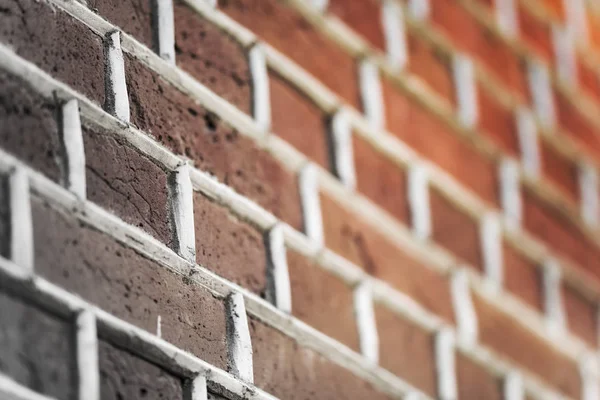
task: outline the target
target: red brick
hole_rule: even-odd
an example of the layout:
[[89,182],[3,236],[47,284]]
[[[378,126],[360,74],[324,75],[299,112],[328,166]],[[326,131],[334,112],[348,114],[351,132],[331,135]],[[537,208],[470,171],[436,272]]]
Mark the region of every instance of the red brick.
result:
[[480,86],[478,91],[479,109],[479,122],[478,126],[482,134],[490,139],[505,152],[512,154],[514,156],[518,156],[520,152],[520,148],[517,133],[516,119],[511,109],[501,104],[491,92]]
[[287,256],[292,296],[292,314],[296,317],[349,347],[357,352],[360,352],[358,332],[354,314],[353,289],[338,277],[318,266],[302,255],[291,250],[287,250]]
[[408,31],[406,36],[408,56],[409,61],[408,70],[422,79],[431,89],[439,94],[447,100],[450,104],[455,105],[455,92],[452,68],[452,62],[450,54],[444,51],[415,31]]
[[370,274],[386,282],[393,287],[413,298],[425,308],[451,323],[454,321],[449,284],[447,279],[406,252],[391,240],[378,232],[361,217],[347,210],[338,204],[329,196],[321,194],[321,203],[326,244],[328,248],[365,269]]
[[50,5],[46,0],[39,1],[31,0],[8,1],[2,0],[2,8],[7,10],[0,15],[0,41],[11,48],[20,56],[35,64],[43,70],[79,91],[98,104],[104,104],[104,71],[105,71],[102,40],[80,21],[70,16],[55,6]]
[[407,176],[400,166],[375,149],[371,144],[357,135],[353,135],[353,148],[356,176],[357,190],[370,199],[403,223],[410,224],[410,213],[407,196]]
[[141,398],[150,400],[169,399],[183,399],[182,382],[180,378],[172,375],[159,367],[132,354],[118,348],[104,341],[99,341],[98,350],[100,381],[100,392],[102,400],[115,400],[127,398]]
[[316,104],[276,73],[270,70],[269,77],[269,82],[271,99],[272,131],[294,147],[327,170],[330,169],[328,129],[326,117]]
[[43,174],[50,179],[58,183],[63,182],[63,173],[60,160],[61,154],[57,116],[57,107],[55,103],[44,98],[35,91],[28,83],[5,72],[0,70],[0,146],[4,151],[11,153],[34,169]]
[[566,282],[563,282],[561,289],[562,298],[564,303],[567,320],[567,324],[571,332],[578,336],[594,348],[598,348],[598,333],[597,329],[598,323],[598,309],[595,304],[580,293]]
[[525,229],[544,242],[552,249],[560,254],[569,258],[579,264],[583,269],[600,278],[600,271],[595,267],[600,256],[600,252],[597,246],[568,218],[536,195],[525,189],[523,192],[523,225]]
[[482,259],[479,236],[479,226],[477,222],[440,193],[435,190],[430,190],[429,194],[432,223],[432,235],[431,239],[437,244],[445,248],[463,261],[481,271],[483,270],[482,263]]
[[152,25],[153,23],[152,0],[87,0],[88,7],[95,11],[109,21],[134,37],[149,48],[154,50],[158,47],[153,32]]
[[378,0],[329,0],[328,11],[337,17],[363,37],[372,45],[380,50],[385,51],[385,42],[382,23],[382,17],[381,2]]
[[298,230],[302,228],[302,214],[296,176],[279,163],[265,150],[261,148],[250,138],[241,134],[187,96],[169,84],[140,62],[126,55],[126,72],[132,109],[132,123],[152,136],[171,150],[194,161],[196,167],[211,174],[243,195],[248,197]]
[[540,143],[540,155],[542,162],[542,170],[544,178],[548,179],[560,189],[562,193],[566,195],[573,201],[579,201],[580,193],[579,194],[578,167],[574,162],[562,154],[549,143],[542,140]]
[[380,392],[369,383],[354,375],[344,367],[336,364],[312,350],[303,347],[297,342],[275,329],[251,317],[249,323],[253,352],[254,382],[258,387],[279,398],[293,400],[317,399],[322,400],[357,399],[385,400],[392,398]]
[[35,306],[8,294],[0,292],[0,372],[22,385],[44,395],[61,400],[69,400],[75,398],[77,394],[76,357],[75,350],[74,324],[50,314]]
[[542,275],[536,264],[508,243],[504,241],[503,248],[504,276],[505,288],[511,293],[541,313],[544,313],[543,303],[544,299],[543,294]]
[[546,22],[534,15],[523,3],[519,3],[517,7],[518,22],[520,30],[520,35],[523,40],[532,47],[534,51],[535,51],[548,62],[553,63],[554,59],[551,26]]
[[497,400],[503,400],[502,385],[500,379],[492,375],[492,373],[485,370],[485,367],[472,360],[460,352],[456,352],[455,358],[457,379],[458,399],[474,399]]
[[252,95],[251,78],[247,55],[245,51],[237,41],[219,28],[203,18],[195,11],[191,9],[180,0],[174,2],[176,64],[218,95],[224,98],[249,115],[252,107]]
[[485,200],[494,204],[498,203],[497,197],[498,186],[496,172],[497,168],[491,160],[487,159],[470,144],[463,139],[440,119],[427,110],[420,104],[416,103],[414,98],[410,97],[393,86],[391,82],[383,80],[382,85],[386,108],[388,127],[391,132],[415,150],[438,165]]
[[600,101],[600,79],[598,75],[598,70],[590,66],[583,61],[581,56],[576,58],[577,66],[577,75],[580,88],[589,95],[596,101]]
[[218,3],[221,10],[240,23],[258,35],[275,48],[284,54],[311,74],[346,101],[358,109],[360,108],[360,97],[358,83],[358,71],[356,61],[352,57],[342,50],[339,45],[328,39],[307,21],[291,8],[276,0],[223,0]]
[[35,196],[32,200],[32,209],[34,225],[35,263],[36,272],[50,281],[96,305],[111,314],[151,333],[156,333],[158,316],[162,321],[162,338],[167,341],[221,368],[226,368],[225,321],[225,309],[222,299],[216,298],[206,289],[191,283],[189,277],[180,275],[150,260],[81,222],[61,211],[57,211]]
[[509,316],[489,304],[478,296],[474,294],[473,299],[478,318],[479,328],[479,336],[481,343],[516,363],[526,370],[538,376],[548,384],[564,394],[573,398],[579,398],[581,393],[581,385],[579,375],[579,369],[576,363],[563,354],[559,353],[526,328],[522,326]]
[[408,320],[394,313],[381,305],[377,304],[375,310],[380,349],[380,365],[434,398],[437,394],[437,384],[434,348],[434,336]]
[[264,295],[266,283],[266,252],[263,234],[254,227],[236,217],[225,208],[214,203],[200,193],[194,193],[194,211],[196,250],[196,259],[199,264],[223,277],[240,285],[259,295]]
[[146,156],[141,154],[129,145],[126,140],[98,126],[89,123],[83,129],[83,137],[86,156],[86,182],[88,199],[114,213],[125,221],[142,229],[169,246],[173,247],[173,234],[171,229],[169,195],[167,184],[168,177],[166,171]]

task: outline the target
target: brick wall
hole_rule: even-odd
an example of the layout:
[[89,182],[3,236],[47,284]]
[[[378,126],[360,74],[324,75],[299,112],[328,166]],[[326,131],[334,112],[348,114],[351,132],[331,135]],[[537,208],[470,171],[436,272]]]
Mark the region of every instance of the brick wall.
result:
[[0,399],[84,400],[129,399],[233,400],[238,399],[573,399],[600,399],[599,331],[600,277],[600,156],[600,59],[598,34],[600,7],[585,0],[0,0]]

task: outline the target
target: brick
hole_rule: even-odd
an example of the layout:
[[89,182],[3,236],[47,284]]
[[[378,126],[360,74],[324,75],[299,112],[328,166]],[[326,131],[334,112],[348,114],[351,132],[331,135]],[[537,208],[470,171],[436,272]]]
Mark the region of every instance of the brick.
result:
[[167,183],[168,178],[167,172],[148,157],[139,153],[123,138],[90,123],[83,127],[83,137],[86,156],[86,182],[88,199],[102,206],[127,222],[144,230],[168,246],[173,247],[173,234],[171,229],[169,195]]
[[257,146],[252,139],[239,133],[215,115],[169,84],[140,62],[126,55],[126,72],[132,109],[132,123],[149,134],[172,151],[194,161],[196,167],[211,174],[243,195],[248,197],[298,230],[303,226],[299,192],[295,174],[286,169],[265,150]]
[[505,241],[503,245],[504,279],[504,286],[511,294],[515,295],[522,301],[541,313],[544,312],[544,301],[542,275],[536,264],[511,245]]
[[385,51],[385,42],[382,23],[382,17],[381,2],[378,0],[363,0],[359,1],[347,0],[331,0],[328,7],[328,11],[337,17],[362,36],[372,45],[380,50]]
[[410,97],[396,88],[388,80],[382,80],[382,86],[386,107],[386,116],[389,130],[396,136],[423,156],[429,159],[476,193],[485,200],[493,204],[498,204],[498,186],[496,172],[497,168],[491,160],[485,158],[473,146],[463,139],[440,119],[429,111],[414,98]]
[[196,259],[199,264],[225,278],[259,295],[264,295],[266,284],[266,252],[263,234],[254,227],[232,215],[228,210],[212,202],[200,193],[194,193],[194,211],[196,250]]
[[339,341],[357,352],[360,352],[358,332],[354,314],[353,289],[338,277],[320,267],[299,253],[288,250],[287,255],[292,297],[292,314],[296,317],[329,336]]
[[10,190],[8,177],[0,175],[0,257],[9,258],[11,254],[11,232],[10,209]]
[[410,224],[410,213],[407,196],[407,191],[408,179],[401,167],[378,151],[364,139],[357,135],[353,135],[353,146],[354,160],[357,189],[360,193],[366,196],[386,211],[405,224]]
[[598,348],[598,333],[597,329],[598,323],[598,309],[595,304],[580,293],[574,287],[563,281],[561,289],[562,298],[564,303],[566,318],[567,316],[567,325],[572,333],[578,336],[594,348]]
[[310,349],[302,347],[299,343],[275,329],[251,317],[249,323],[253,352],[254,374],[254,383],[260,388],[277,397],[292,400],[316,399],[323,400],[352,399],[364,399],[383,400],[392,398],[380,392],[370,384],[352,373],[345,368],[331,361]]
[[503,400],[502,385],[500,379],[494,376],[489,372],[485,370],[485,367],[472,360],[460,352],[456,352],[455,357],[458,397],[460,399],[475,399],[498,400]]
[[143,44],[152,50],[156,49],[157,45],[152,26],[153,22],[152,0],[86,0],[89,8],[102,16],[109,21],[134,37]]
[[524,228],[548,246],[548,247],[579,264],[578,266],[591,273],[593,276],[600,277],[600,273],[595,266],[600,256],[600,251],[597,245],[580,230],[571,220],[535,194],[526,189],[522,190],[523,206],[523,224]]
[[31,201],[34,225],[35,269],[41,276],[71,292],[75,293],[115,316],[151,333],[157,333],[157,319],[161,317],[162,335],[163,339],[221,368],[226,368],[225,311],[222,299],[214,297],[207,289],[192,283],[189,277],[180,275],[150,260],[70,216],[53,209],[42,200],[34,197]]
[[[291,8],[276,0],[220,0],[219,5],[220,9],[232,18],[242,24],[307,71],[347,102],[360,110],[360,97],[358,83],[358,72],[356,60],[342,50],[340,46],[327,38]],[[335,68],[330,67],[335,64]]]
[[269,71],[269,80],[272,116],[272,131],[294,147],[327,170],[330,170],[330,155],[328,119],[318,107],[318,106],[274,71]]
[[5,293],[0,293],[0,371],[20,384],[42,394],[61,400],[69,400],[76,397],[77,389],[77,381],[75,359],[75,352],[74,325],[22,300]]
[[554,57],[551,28],[549,24],[536,16],[522,3],[517,5],[517,15],[521,38],[536,52],[548,62],[553,63]]
[[432,230],[431,240],[441,246],[448,250],[460,259],[480,271],[483,271],[481,250],[479,236],[479,227],[477,222],[436,190],[429,190]]
[[406,35],[408,58],[408,71],[422,79],[432,90],[440,95],[452,105],[456,105],[456,100],[452,67],[451,55],[440,48],[414,30],[409,30]]
[[252,110],[252,97],[251,76],[246,52],[240,44],[232,37],[202,17],[179,0],[174,2],[176,64],[218,95],[224,98],[249,115]]
[[59,130],[57,120],[57,108],[55,103],[44,98],[40,95],[24,81],[0,70],[0,147],[9,153],[13,154],[31,167],[57,183],[62,181],[62,174],[60,159],[61,153],[59,139]]
[[451,323],[454,319],[449,284],[447,279],[402,249],[394,242],[378,232],[362,218],[339,205],[329,196],[321,194],[321,203],[325,236],[325,242],[328,248],[363,268],[371,275],[378,278],[411,297],[425,308]]
[[579,178],[579,169],[575,162],[562,154],[549,143],[542,140],[540,143],[540,155],[542,162],[542,168],[543,176],[559,188],[563,194],[567,195],[572,201],[580,201]]
[[101,400],[140,399],[156,400],[163,399],[183,400],[183,392],[181,379],[170,374],[159,367],[143,359],[116,347],[104,341],[99,341],[98,350]]
[[598,74],[598,70],[592,67],[583,61],[582,57],[576,57],[577,69],[577,74],[579,86],[586,94],[590,96],[596,101],[600,101],[600,79]]
[[479,121],[478,126],[482,134],[487,137],[504,151],[516,156],[520,155],[520,148],[515,117],[511,109],[506,107],[499,102],[491,92],[480,86],[478,89],[479,113]]
[[556,351],[527,329],[519,324],[513,319],[488,303],[477,295],[473,295],[473,299],[478,318],[480,342],[494,351],[521,366],[521,367],[544,380],[549,385],[564,394],[573,398],[580,398],[581,392],[581,385],[578,366],[566,356]]
[[563,0],[542,0],[543,5],[545,6],[545,10],[549,13],[551,17],[561,21],[565,21],[566,15],[565,4]]
[[47,1],[23,0],[14,1],[2,0],[0,4],[0,8],[7,11],[0,14],[0,41],[9,46],[20,56],[35,64],[48,73],[79,91],[98,104],[104,104],[104,65],[102,40],[80,21],[70,16],[54,6],[50,5]]
[[380,365],[434,398],[437,394],[437,384],[434,348],[434,339],[433,335],[382,306],[376,303],[375,310],[380,349]]

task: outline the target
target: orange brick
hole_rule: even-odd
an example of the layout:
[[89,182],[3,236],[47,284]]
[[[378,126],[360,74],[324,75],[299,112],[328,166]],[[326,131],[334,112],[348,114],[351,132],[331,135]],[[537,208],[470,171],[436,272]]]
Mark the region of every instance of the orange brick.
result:
[[458,399],[474,399],[497,400],[503,400],[501,381],[474,361],[462,354],[457,352],[455,358],[457,379],[458,395]]
[[582,57],[577,57],[577,71],[579,83],[580,86],[583,90],[587,94],[593,97],[593,99],[600,102],[600,80],[598,74],[598,70],[588,65],[582,61]]
[[382,24],[381,12],[381,0],[330,0],[328,10],[330,12],[339,18],[368,41],[372,45],[385,52],[385,42]]
[[561,21],[565,21],[565,12],[566,12],[564,4],[565,4],[564,0],[542,0],[542,2],[545,7],[547,12],[554,18]]
[[540,154],[542,162],[542,170],[544,177],[548,179],[553,183],[566,195],[573,201],[578,201],[580,196],[578,178],[578,167],[574,162],[559,152],[549,143],[544,141],[540,141]]
[[598,347],[598,333],[597,329],[598,317],[598,309],[594,303],[586,298],[573,287],[564,281],[561,289],[567,320],[567,324],[571,332],[578,336],[593,347]]
[[517,6],[518,14],[518,18],[521,38],[528,44],[542,57],[548,62],[553,63],[554,59],[551,26],[546,22],[536,16],[531,12],[521,3]]
[[434,341],[433,335],[389,310],[384,305],[375,304],[375,311],[380,349],[380,365],[431,396],[436,398],[437,388],[435,364]]
[[504,275],[504,284],[506,289],[527,304],[540,312],[544,312],[543,305],[543,289],[542,276],[536,264],[530,260],[507,242],[504,242],[503,247]]
[[520,150],[517,133],[516,119],[512,111],[508,108],[503,106],[494,96],[494,95],[480,86],[478,91],[479,109],[479,127],[484,135],[488,137],[505,151],[516,156],[519,154]]

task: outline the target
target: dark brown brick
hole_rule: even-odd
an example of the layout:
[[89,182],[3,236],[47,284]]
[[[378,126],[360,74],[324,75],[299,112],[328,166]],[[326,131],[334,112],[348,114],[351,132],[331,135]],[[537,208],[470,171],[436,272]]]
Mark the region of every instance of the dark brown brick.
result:
[[480,86],[478,89],[479,111],[479,122],[478,127],[483,135],[491,139],[493,143],[500,147],[505,152],[507,152],[514,156],[519,156],[520,152],[520,147],[517,134],[517,129],[515,116],[509,108],[503,106],[496,98],[493,93]]
[[457,379],[458,395],[458,399],[473,399],[500,400],[504,399],[500,380],[489,372],[485,370],[485,367],[477,363],[461,353],[456,352],[455,358]]
[[32,198],[35,248],[35,268],[40,275],[65,289],[75,293],[113,315],[152,333],[156,333],[158,315],[162,321],[162,337],[171,343],[221,368],[226,367],[225,330],[225,313],[223,301],[215,297],[207,290],[191,282],[189,277],[180,275],[146,258],[77,220],[51,208],[41,200]]
[[9,177],[0,175],[0,256],[8,259],[11,255],[11,232],[10,209],[10,198]]
[[87,0],[88,6],[106,19],[133,36],[139,41],[151,49],[155,49],[157,45],[153,32],[152,25],[153,21],[152,4],[152,0]]
[[49,101],[38,94],[25,82],[3,71],[0,71],[0,147],[23,161],[55,182],[62,182],[62,173],[60,163],[60,157],[59,130],[57,120],[57,108],[53,101]]
[[77,382],[74,325],[21,300],[4,293],[0,293],[0,371],[19,383],[39,393],[61,400],[70,400],[76,397],[77,389]]
[[168,399],[172,400],[183,399],[182,380],[170,374],[159,367],[145,360],[118,348],[104,341],[99,341],[99,364],[101,400],[141,399],[154,400]]
[[337,17],[362,36],[372,45],[380,50],[385,51],[385,42],[382,23],[382,9],[381,2],[377,0],[331,0],[329,2],[328,11]]
[[259,204],[298,230],[302,228],[302,214],[296,176],[280,164],[265,150],[259,147],[248,137],[241,134],[229,126],[214,114],[206,110],[187,96],[169,84],[140,62],[126,55],[126,72],[132,109],[132,123],[148,133],[171,150],[192,160],[198,168],[216,176],[218,179]]
[[260,388],[282,399],[295,400],[315,399],[322,400],[355,399],[386,400],[391,398],[376,389],[369,383],[354,375],[345,368],[331,361],[310,349],[301,347],[301,345],[279,331],[251,317],[249,321],[249,325],[253,350],[254,372],[254,382]]
[[357,325],[354,314],[353,289],[336,276],[315,264],[299,253],[288,250],[287,255],[292,297],[292,314],[308,324],[339,341],[356,351],[360,351]]
[[545,141],[540,141],[540,156],[542,163],[542,170],[544,177],[548,179],[560,189],[563,194],[567,195],[570,200],[579,201],[580,196],[579,189],[579,169],[577,164],[561,153],[549,143]]
[[328,39],[307,21],[291,8],[276,0],[220,0],[219,5],[220,9],[234,19],[249,29],[310,73],[347,102],[360,110],[360,97],[358,83],[358,73],[356,61],[341,49],[339,45]]
[[505,241],[503,245],[504,281],[506,289],[530,306],[542,313],[544,311],[543,306],[543,291],[542,276],[541,272],[535,263],[522,254],[510,244]]
[[434,339],[432,335],[408,320],[404,319],[381,305],[376,304],[375,311],[380,349],[380,365],[434,398],[437,394],[437,384],[434,348]]
[[561,290],[562,298],[564,303],[567,320],[567,324],[571,332],[578,336],[594,348],[598,348],[598,333],[597,329],[598,309],[594,302],[588,299],[573,287],[566,282],[563,282]]
[[104,104],[104,65],[102,40],[81,22],[62,11],[55,6],[50,5],[46,0],[37,1],[33,0],[0,0],[0,7],[4,12],[0,13],[0,41],[11,47],[20,56],[32,62],[42,69],[56,78],[68,84],[88,97],[99,105]]
[[114,213],[125,221],[146,231],[156,238],[169,246],[173,246],[173,236],[170,223],[169,196],[167,184],[167,172],[146,156],[141,154],[130,146],[125,139],[91,123],[83,128],[84,145],[86,156],[86,179],[88,199]]
[[196,249],[196,259],[199,264],[213,271],[219,275],[242,286],[259,295],[264,295],[266,284],[266,268],[267,264],[265,244],[263,234],[254,227],[236,217],[226,209],[212,202],[206,197],[200,193],[194,193],[194,210]]
[[251,77],[246,52],[238,42],[219,28],[203,18],[180,0],[174,2],[176,64],[189,73],[199,81],[220,96],[224,98],[246,113],[251,114],[252,98]]

